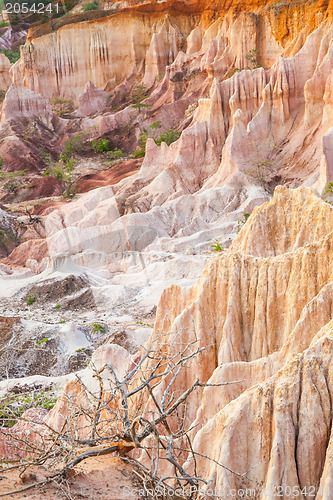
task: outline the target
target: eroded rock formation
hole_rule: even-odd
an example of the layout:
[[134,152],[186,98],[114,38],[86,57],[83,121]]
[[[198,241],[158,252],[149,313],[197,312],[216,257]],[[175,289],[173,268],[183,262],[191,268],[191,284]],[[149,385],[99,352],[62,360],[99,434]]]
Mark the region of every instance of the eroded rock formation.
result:
[[[332,208],[306,188],[291,190],[278,186],[272,200],[255,210],[228,250],[210,259],[198,283],[191,287],[172,286],[164,291],[159,302],[154,330],[156,335],[163,331],[167,337],[163,348],[175,349],[178,341],[189,342],[196,338],[205,350],[177,384],[176,390],[186,390],[196,378],[214,384],[233,382],[229,385],[206,387],[193,395],[186,416],[192,428],[193,447],[199,454],[197,464],[199,474],[209,482],[209,487],[226,492],[233,489],[254,488],[258,498],[265,498],[266,492],[288,491],[288,486],[323,491],[316,497],[329,499],[332,478],[330,468],[332,369],[332,306],[333,302],[332,273]],[[110,359],[124,375],[131,361],[124,349],[115,347],[96,351],[95,363],[98,368]],[[47,418],[48,424],[60,428],[68,403],[66,398],[60,400]],[[64,390],[84,406],[90,404],[84,389],[73,378]],[[156,399],[162,398],[166,387],[160,386],[154,390]],[[193,464],[190,460],[185,466],[190,470]],[[91,384],[86,373],[85,384]],[[267,243],[267,234],[272,236]]]
[[[133,360],[125,350],[107,344],[121,338],[134,353],[149,335],[158,304],[154,335],[163,330],[171,350],[176,350],[175,334],[185,342],[198,338],[205,351],[175,389],[185,389],[198,375],[203,382],[233,384],[202,388],[191,395],[187,417],[195,450],[215,461],[198,458],[198,471],[211,485],[226,494],[233,488],[254,487],[258,498],[274,498],[274,487],[323,488],[317,498],[331,499],[331,328],[333,295],[332,280],[332,207],[319,198],[333,180],[332,65],[332,5],[325,2],[269,4],[168,1],[140,4],[134,1],[116,6],[111,16],[65,25],[52,32],[49,24],[33,26],[18,62],[10,69],[13,82],[5,97],[1,115],[0,150],[5,174],[26,169],[29,175],[15,194],[9,182],[2,202],[17,202],[47,196],[40,204],[37,217],[22,233],[0,268],[0,303],[6,314],[4,348],[6,352],[14,336],[23,345],[29,336],[36,343],[47,337],[44,353],[49,365],[35,372],[36,360],[11,361],[10,377],[27,375],[26,379],[2,381],[0,388],[4,392],[26,383],[31,388],[40,375],[41,384],[69,382],[65,390],[88,406],[92,401],[71,374],[62,379],[60,366],[65,360],[66,372],[76,369],[68,357],[80,361],[77,350],[104,346],[93,354],[93,361],[118,363],[124,371]],[[70,200],[51,197],[61,191],[63,180],[39,175],[78,134],[91,140],[108,139],[111,149],[122,147],[125,158],[114,164],[91,149],[77,156],[75,170],[79,194]],[[59,429],[68,408],[62,397],[45,420]],[[7,215],[0,207],[1,231],[24,224],[24,219]],[[51,99],[56,97],[79,108],[75,112],[55,113]],[[158,145],[156,134],[178,131],[180,139]],[[127,157],[142,145],[142,134],[148,134],[143,161]],[[133,88],[144,84],[143,106],[133,106]],[[38,298],[50,287],[61,294],[48,300]],[[9,87],[8,65],[3,58],[3,89]],[[94,324],[105,330],[99,339],[89,337]],[[69,291],[65,288],[70,276],[83,286]],[[6,320],[18,317],[9,340]],[[58,364],[48,349],[52,344],[59,357]],[[166,386],[156,387],[156,397],[161,398]],[[11,448],[6,440],[0,448],[7,455]],[[212,257],[214,240],[216,249],[226,250]],[[113,326],[112,337],[103,323]],[[193,465],[190,460],[184,465],[190,472]],[[92,380],[85,370],[86,383]]]

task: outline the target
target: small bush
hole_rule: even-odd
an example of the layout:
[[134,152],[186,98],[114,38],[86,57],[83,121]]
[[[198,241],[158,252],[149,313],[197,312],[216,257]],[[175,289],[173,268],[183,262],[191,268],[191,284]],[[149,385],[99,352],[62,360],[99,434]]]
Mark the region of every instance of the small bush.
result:
[[107,151],[107,155],[112,159],[114,160],[123,158],[124,156],[123,151],[121,149],[115,148],[115,149],[111,151]]
[[0,90],[0,103],[1,103],[3,102],[5,98],[6,92],[5,90]]
[[134,157],[137,158],[143,158],[145,155],[145,149],[140,148],[139,150],[135,150],[133,153]]
[[9,428],[14,426],[26,410],[30,408],[43,408],[50,411],[55,405],[57,398],[55,393],[51,391],[41,391],[37,393],[34,391],[29,393],[17,394],[9,394],[5,396],[2,399],[0,403],[0,426]]
[[328,194],[332,195],[333,193],[333,182],[329,182],[327,188],[324,193],[324,194]]
[[156,140],[155,138],[155,143],[159,146],[164,142],[169,146],[174,142],[178,140],[181,134],[179,131],[176,131],[172,129],[170,129],[159,136]]
[[0,53],[3,53],[9,60],[12,64],[16,62],[20,59],[20,49],[12,50],[6,49],[2,49],[1,48]]
[[52,109],[54,113],[61,117],[62,116],[70,114],[74,112],[75,110],[73,100],[59,97],[56,97],[49,102],[52,104]]
[[136,86],[135,86],[131,94],[130,99],[132,103],[131,105],[133,108],[137,108],[141,113],[141,108],[150,106],[149,104],[145,104],[141,101],[144,101],[148,96],[148,91],[145,85],[141,84]]
[[213,248],[211,249],[218,252],[223,251],[224,251],[224,249],[222,245],[221,244],[220,240],[215,240],[210,246],[210,248]]
[[109,150],[109,140],[107,139],[102,139],[98,141],[96,140],[92,141],[92,146],[95,152],[101,153]]
[[64,178],[64,173],[63,169],[59,166],[58,166],[54,168],[54,177],[55,177],[59,180],[63,180]]
[[159,121],[152,122],[150,125],[151,130],[152,129],[156,129],[161,128],[161,121],[157,120]]
[[93,328],[93,333],[102,333],[102,334],[106,333],[106,328],[100,324],[98,323],[94,323],[91,325]]
[[47,344],[49,341],[49,339],[47,338],[45,338],[41,340],[36,343],[35,346],[36,347],[42,346],[43,344]]
[[98,3],[96,2],[90,2],[86,4],[83,7],[83,9],[85,12],[90,11],[97,10],[98,8]]
[[57,163],[50,161],[47,170],[44,171],[43,175],[47,176],[51,176],[56,178],[64,183],[65,187],[62,194],[65,198],[72,198],[76,193],[75,182],[73,178],[72,173],[78,161],[72,156],[68,156],[68,153],[63,153],[59,156],[64,159],[62,159]]
[[76,154],[81,154],[87,146],[91,148],[92,144],[88,142],[89,136],[95,131],[82,131],[77,134],[67,141],[66,140],[64,151],[60,155],[60,160],[67,161],[71,157]]
[[246,58],[249,64],[249,67],[246,69],[253,69],[260,68],[261,66],[259,59],[260,55],[258,50],[255,48],[256,49],[252,49],[248,55],[246,55]]
[[153,138],[156,144],[156,145],[160,146],[164,141],[168,146],[174,142],[180,137],[181,133],[171,128],[164,132],[160,136],[156,137],[156,130],[161,128],[161,121],[157,121],[150,124],[149,129],[143,129],[143,133],[139,138],[139,149],[133,152],[133,154],[136,158],[140,158],[145,156],[146,145],[148,138]]
[[36,297],[32,296],[29,296],[27,303],[28,305],[32,305],[36,300]]
[[237,233],[240,231],[243,226],[247,221],[250,216],[250,214],[248,213],[244,213],[243,216],[243,218],[238,221],[238,224]]

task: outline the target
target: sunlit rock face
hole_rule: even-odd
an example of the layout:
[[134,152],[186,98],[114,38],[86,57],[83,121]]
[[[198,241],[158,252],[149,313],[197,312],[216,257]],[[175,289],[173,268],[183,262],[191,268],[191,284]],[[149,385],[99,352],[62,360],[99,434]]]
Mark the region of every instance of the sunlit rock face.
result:
[[11,84],[11,80],[10,69],[12,65],[8,59],[4,54],[0,54],[0,85],[2,90],[7,90]]
[[[305,187],[293,190],[278,186],[272,200],[255,209],[229,249],[210,259],[197,283],[192,286],[171,286],[163,292],[159,301],[152,339],[163,333],[163,352],[165,357],[179,346],[196,340],[205,349],[174,384],[173,391],[185,391],[197,379],[214,385],[199,390],[190,396],[185,420],[190,427],[194,450],[198,452],[197,473],[220,492],[243,488],[245,484],[254,489],[258,498],[265,498],[265,492],[278,487],[286,491],[288,486],[322,488],[322,498],[329,498],[325,492],[332,480],[330,472],[332,368],[332,235],[333,209]],[[74,403],[87,407],[91,404],[85,386],[90,391],[98,390],[90,367],[79,373],[84,386],[73,376],[67,375],[66,396],[60,397],[54,409],[45,417],[45,421],[56,429],[60,428],[69,408],[68,395]],[[98,369],[111,362],[120,377],[140,358],[131,356],[120,346],[104,345],[94,353],[90,366]],[[162,384],[153,390],[157,402],[163,398],[167,386]],[[10,451],[8,435],[0,449]],[[193,462],[189,459],[183,466],[192,473]],[[144,366],[147,370],[152,363],[148,360]],[[267,234],[272,235],[267,244]],[[146,409],[151,407],[148,399]]]
[[[272,201],[256,209],[228,251],[210,261],[197,285],[187,288],[174,286],[165,290],[159,302],[155,330],[169,332],[168,343],[171,347],[179,336],[185,341],[193,341],[195,337],[208,348],[201,361],[193,364],[191,374],[187,371],[182,389],[189,386],[197,377],[214,384],[239,381],[228,386],[205,388],[202,394],[195,396],[188,412],[188,419],[193,425],[194,448],[203,455],[213,458],[216,463],[199,458],[198,462],[201,474],[221,491],[241,488],[245,481],[248,487],[254,487],[258,496],[263,489],[270,490],[277,486],[295,485],[327,489],[332,480],[330,471],[332,368],[332,223],[333,212],[331,206],[316,197],[306,188],[291,190],[277,187]],[[216,464],[226,465],[236,475]],[[165,388],[160,387],[158,393],[162,398]],[[247,480],[236,474],[242,475],[248,471]],[[321,498],[329,498],[325,492]]]

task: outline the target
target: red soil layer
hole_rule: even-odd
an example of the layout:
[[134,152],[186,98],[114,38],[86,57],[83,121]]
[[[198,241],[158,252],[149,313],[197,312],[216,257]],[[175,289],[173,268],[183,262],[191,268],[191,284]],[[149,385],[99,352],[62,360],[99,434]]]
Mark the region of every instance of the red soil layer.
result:
[[120,162],[108,169],[100,172],[96,174],[90,174],[83,177],[79,180],[78,185],[78,192],[83,193],[99,187],[102,187],[116,184],[123,179],[132,175],[139,170],[142,163],[142,159],[137,159],[133,160],[128,160]]

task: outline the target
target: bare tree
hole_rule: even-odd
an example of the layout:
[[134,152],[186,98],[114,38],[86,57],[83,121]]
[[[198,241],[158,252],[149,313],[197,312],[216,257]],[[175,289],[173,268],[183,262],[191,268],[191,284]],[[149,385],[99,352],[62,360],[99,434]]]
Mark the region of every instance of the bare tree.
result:
[[[29,437],[26,433],[16,434],[3,427],[0,432],[10,440],[12,447],[16,448],[17,457],[12,465],[5,467],[1,471],[14,467],[26,468],[30,465],[45,465],[54,472],[47,480],[29,485],[25,489],[43,485],[51,481],[60,483],[66,479],[67,473],[85,459],[113,453],[134,465],[133,471],[140,479],[145,488],[161,492],[165,488],[174,492],[173,498],[195,498],[196,494],[207,481],[198,474],[196,463],[197,452],[193,448],[190,436],[192,428],[186,417],[190,395],[202,387],[225,385],[239,381],[216,384],[203,383],[197,377],[187,388],[184,382],[191,363],[200,361],[200,356],[208,347],[200,345],[200,338],[183,343],[181,334],[173,334],[173,350],[169,349],[169,336],[161,333],[155,335],[122,377],[110,363],[101,367],[91,366],[96,387],[90,387],[77,375],[77,390],[75,396],[64,393],[58,399],[55,410],[58,416],[57,425],[48,424],[46,420],[31,418],[26,413],[19,419],[32,429]],[[191,473],[184,466],[186,460],[192,462]],[[14,418],[9,408],[8,418]],[[227,469],[223,464],[218,465]]]
[[246,173],[252,177],[258,182],[260,186],[266,190],[268,190],[268,184],[272,177],[274,177],[276,170],[276,168],[272,160],[272,158],[278,147],[273,144],[271,138],[261,142],[257,141],[252,141],[255,151],[253,159],[251,160],[252,168],[246,172]]

